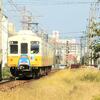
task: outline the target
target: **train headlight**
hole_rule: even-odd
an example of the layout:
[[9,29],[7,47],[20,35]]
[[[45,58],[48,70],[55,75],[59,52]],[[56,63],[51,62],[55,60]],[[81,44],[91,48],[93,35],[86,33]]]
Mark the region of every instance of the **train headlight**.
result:
[[20,66],[20,69],[24,69],[24,66]]

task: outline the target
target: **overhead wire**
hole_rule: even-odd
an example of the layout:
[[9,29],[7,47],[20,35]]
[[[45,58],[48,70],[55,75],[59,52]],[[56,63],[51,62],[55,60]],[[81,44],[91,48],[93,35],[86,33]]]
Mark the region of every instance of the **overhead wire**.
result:
[[8,0],[8,2],[11,6],[12,4],[14,8],[18,11],[18,8],[16,3],[14,2],[12,1],[14,0]]
[[39,6],[49,6],[47,5],[52,6],[56,6],[63,5],[61,6],[66,5],[73,5],[86,4],[92,4],[97,2],[52,2],[54,3],[50,2],[18,2],[20,3],[16,2],[17,5],[32,5],[36,6],[34,5]]
[[[17,10],[16,11],[20,12],[19,11],[18,5],[45,5],[46,7],[46,4],[51,6],[56,5],[67,5],[80,4],[88,4],[97,3],[95,2],[86,2],[88,1],[84,2],[78,2],[80,1],[76,2],[64,2],[66,1],[60,2],[53,2],[55,3],[44,2],[40,3],[42,2],[39,0],[37,1],[39,2],[34,1],[36,2],[18,2],[20,3],[16,2],[13,2],[13,0],[9,0],[11,1],[8,1],[10,5],[15,6],[13,7]],[[71,32],[70,31],[70,33],[71,33]],[[77,33],[77,32],[76,31],[76,33]]]

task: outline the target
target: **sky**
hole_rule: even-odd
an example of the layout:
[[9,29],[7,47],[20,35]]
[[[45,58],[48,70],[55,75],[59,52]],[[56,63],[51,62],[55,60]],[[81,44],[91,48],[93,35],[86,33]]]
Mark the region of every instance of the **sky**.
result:
[[[76,2],[91,2],[94,0],[23,0],[12,0],[17,4],[18,9],[22,9],[23,6],[27,6],[25,7],[32,13],[35,18],[37,17],[37,21],[39,22],[40,27],[42,27],[46,32],[50,34],[51,33],[55,30],[59,31],[62,37],[74,37],[81,36],[83,31],[86,31],[86,28],[88,24],[89,13],[90,7],[90,3],[85,4],[75,3]],[[7,2],[11,0],[4,0],[4,12],[8,17],[8,19],[14,23],[17,31],[20,30],[21,26],[20,21],[21,15],[12,5]],[[71,4],[71,3],[67,4],[69,3],[67,2],[75,2]]]

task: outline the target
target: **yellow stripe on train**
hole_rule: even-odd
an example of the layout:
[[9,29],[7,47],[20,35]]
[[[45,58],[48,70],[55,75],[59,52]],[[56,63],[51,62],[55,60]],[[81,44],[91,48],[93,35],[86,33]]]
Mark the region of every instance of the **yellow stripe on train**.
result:
[[[51,58],[47,56],[36,56],[33,58],[30,56],[28,57],[30,61],[30,66],[33,67],[41,67],[51,65],[53,64],[52,58]],[[8,56],[8,66],[11,67],[17,67],[18,65],[18,61],[19,63],[20,56]]]
[[8,56],[8,60],[7,58],[8,62],[8,66],[11,67],[17,67],[18,65],[18,63],[20,56]]

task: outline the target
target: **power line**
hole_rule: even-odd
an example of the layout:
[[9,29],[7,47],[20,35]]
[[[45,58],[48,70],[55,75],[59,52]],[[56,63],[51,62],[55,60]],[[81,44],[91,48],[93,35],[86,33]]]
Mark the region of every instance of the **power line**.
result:
[[49,6],[47,5],[52,6],[59,5],[57,6],[62,5],[75,5],[79,4],[77,5],[82,4],[91,4],[92,3],[93,4],[97,2],[42,2],[38,1],[40,2],[18,2],[20,3],[16,2],[15,1],[16,5],[38,5],[36,6],[41,5]]
[[82,31],[78,32],[79,31],[75,32],[67,32],[63,33],[63,31],[61,34],[73,33],[80,33],[78,34],[83,33],[86,31]]
[[8,2],[11,6],[12,4],[14,8],[18,11],[19,11],[19,10],[16,3],[12,0],[8,0]]

